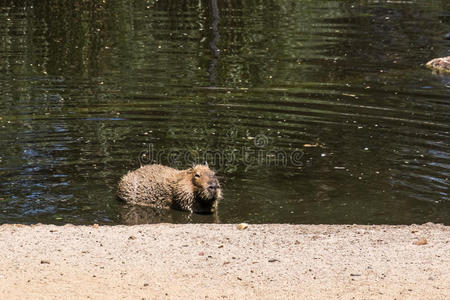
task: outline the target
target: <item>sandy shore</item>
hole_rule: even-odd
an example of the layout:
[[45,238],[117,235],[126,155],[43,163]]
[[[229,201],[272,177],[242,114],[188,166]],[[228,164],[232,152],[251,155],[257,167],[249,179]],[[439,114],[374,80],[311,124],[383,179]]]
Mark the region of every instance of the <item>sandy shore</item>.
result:
[[432,224],[407,226],[285,225],[250,225],[246,230],[238,230],[235,225],[184,225],[158,224],[137,226],[100,226],[6,225],[0,226],[0,299],[7,299],[173,299],[218,299],[222,298],[241,299],[323,299],[450,299],[450,227]]

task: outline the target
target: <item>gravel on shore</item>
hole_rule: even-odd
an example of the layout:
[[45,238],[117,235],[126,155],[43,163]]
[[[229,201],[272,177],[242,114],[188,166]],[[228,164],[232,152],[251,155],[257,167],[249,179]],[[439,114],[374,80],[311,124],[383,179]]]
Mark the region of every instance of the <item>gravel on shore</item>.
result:
[[450,299],[450,227],[429,223],[422,225],[401,226],[321,225],[289,225],[277,224],[251,225],[239,231],[236,224],[163,224],[128,226],[106,226],[0,225],[0,299],[295,299]]

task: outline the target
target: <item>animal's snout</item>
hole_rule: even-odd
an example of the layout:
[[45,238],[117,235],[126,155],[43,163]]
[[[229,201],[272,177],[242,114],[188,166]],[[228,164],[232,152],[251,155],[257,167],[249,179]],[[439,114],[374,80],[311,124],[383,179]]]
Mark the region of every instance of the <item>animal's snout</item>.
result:
[[219,187],[219,185],[217,181],[210,181],[209,184],[208,189],[213,191],[218,189]]

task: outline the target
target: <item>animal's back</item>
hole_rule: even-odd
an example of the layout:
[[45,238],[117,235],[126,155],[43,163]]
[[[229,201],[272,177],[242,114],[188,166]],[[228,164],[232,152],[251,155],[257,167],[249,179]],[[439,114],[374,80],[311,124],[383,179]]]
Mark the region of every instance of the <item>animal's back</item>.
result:
[[126,202],[131,204],[150,205],[155,207],[168,208],[172,203],[173,193],[172,189],[176,174],[181,171],[165,166],[156,164],[154,165],[147,165],[142,167],[123,176],[119,184],[117,195]]
[[450,56],[448,56],[446,57],[436,58],[426,63],[426,66],[442,72],[450,72]]

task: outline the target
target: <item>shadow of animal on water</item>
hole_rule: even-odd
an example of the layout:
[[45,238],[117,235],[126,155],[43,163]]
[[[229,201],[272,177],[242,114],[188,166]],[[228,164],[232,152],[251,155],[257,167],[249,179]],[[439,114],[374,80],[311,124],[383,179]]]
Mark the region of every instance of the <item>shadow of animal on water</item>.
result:
[[144,206],[134,205],[124,205],[120,211],[120,219],[122,224],[129,225],[151,224],[160,223],[220,223],[219,218],[217,213],[206,215],[202,215],[181,211]]

